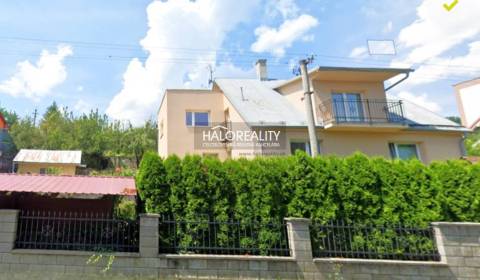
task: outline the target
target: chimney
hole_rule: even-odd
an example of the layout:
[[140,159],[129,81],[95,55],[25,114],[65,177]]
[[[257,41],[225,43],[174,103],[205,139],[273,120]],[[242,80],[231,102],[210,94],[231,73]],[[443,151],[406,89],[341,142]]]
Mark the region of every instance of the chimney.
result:
[[256,63],[256,68],[257,78],[262,81],[264,81],[268,80],[267,67],[267,60],[265,59],[258,59]]

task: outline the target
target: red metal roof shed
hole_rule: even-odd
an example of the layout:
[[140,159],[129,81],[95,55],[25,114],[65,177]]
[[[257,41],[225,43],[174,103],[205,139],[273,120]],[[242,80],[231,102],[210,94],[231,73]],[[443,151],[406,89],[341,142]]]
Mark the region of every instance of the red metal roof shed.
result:
[[83,176],[63,176],[23,174],[0,174],[0,192],[20,192],[43,193],[81,194],[84,195],[108,195],[131,196],[136,196],[135,180],[131,177],[105,177]]

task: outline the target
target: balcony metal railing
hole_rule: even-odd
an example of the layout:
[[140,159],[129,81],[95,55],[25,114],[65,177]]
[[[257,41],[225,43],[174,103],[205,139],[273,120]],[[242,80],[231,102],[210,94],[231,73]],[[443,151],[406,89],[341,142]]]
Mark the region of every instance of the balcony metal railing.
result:
[[372,124],[377,123],[404,123],[405,119],[402,101],[394,101],[382,99],[365,99],[361,100],[331,100],[325,101],[319,106],[320,114],[324,124],[325,125],[336,123],[336,124],[349,123],[368,123]]

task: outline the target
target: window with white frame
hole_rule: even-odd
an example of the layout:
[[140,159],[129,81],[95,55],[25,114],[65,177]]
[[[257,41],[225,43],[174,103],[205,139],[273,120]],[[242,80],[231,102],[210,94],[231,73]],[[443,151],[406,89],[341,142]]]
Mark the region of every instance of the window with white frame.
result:
[[391,156],[394,159],[408,160],[411,159],[420,159],[420,156],[418,144],[406,143],[389,143],[389,147]]
[[364,121],[364,113],[362,101],[360,93],[332,93],[333,107],[336,119],[336,121],[341,122],[355,122]]
[[210,122],[209,117],[209,112],[201,112],[187,111],[186,114],[186,125],[190,127],[205,127],[209,126]]
[[[311,151],[310,142],[306,140],[291,140],[290,142],[290,146],[291,154],[293,155],[298,150],[303,151],[310,155],[311,155]],[[320,153],[320,145],[321,144],[317,143],[318,149],[318,153]]]

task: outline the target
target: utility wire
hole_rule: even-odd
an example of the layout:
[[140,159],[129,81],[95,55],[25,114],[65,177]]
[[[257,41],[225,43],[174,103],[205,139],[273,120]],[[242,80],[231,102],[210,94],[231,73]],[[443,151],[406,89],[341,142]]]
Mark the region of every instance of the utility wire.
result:
[[[258,58],[259,54],[249,51],[227,50],[215,50],[184,48],[170,48],[154,46],[154,48],[195,52],[210,52],[213,57],[210,59],[190,57],[156,58],[154,63],[194,65],[210,65],[230,63],[241,66],[252,66],[253,63],[251,59],[245,60],[239,58],[252,57]],[[138,46],[123,44],[102,43],[96,42],[74,41],[37,39],[18,37],[0,37],[0,40],[7,40],[50,43],[64,43],[82,45],[109,50],[117,48],[122,49],[129,48],[127,49],[141,50]],[[319,54],[314,54],[315,56],[322,57],[322,61],[358,66],[381,67],[390,67],[391,61],[376,59],[372,61],[368,61],[347,57]],[[146,60],[150,56],[142,55],[118,55],[106,54],[102,55],[70,56],[65,59],[72,60],[115,61],[124,62],[136,58]],[[464,76],[449,75],[425,75],[421,76],[417,75],[417,77],[422,78],[452,81],[456,82],[465,78]],[[480,75],[480,68],[476,67],[456,65],[450,65],[427,63],[413,63],[416,65],[423,65],[436,66],[440,68],[461,68],[475,70],[473,74]],[[285,69],[285,67],[291,64],[291,59],[283,58],[280,59],[272,56],[274,60],[269,63],[269,67],[273,67]],[[0,56],[19,56],[40,57],[42,54],[36,54],[17,52],[5,52],[0,49]],[[289,53],[285,56],[300,55],[306,56],[305,53]],[[216,56],[223,53],[228,59],[222,60]]]
[[[130,44],[109,43],[101,42],[82,41],[62,40],[57,40],[21,37],[0,37],[0,40],[36,42],[56,44],[62,44],[60,43],[70,44],[79,47],[87,47],[95,49],[120,50],[132,50],[145,52],[145,50],[138,46]],[[258,58],[259,55],[268,56],[274,59],[278,59],[270,54],[264,53],[257,53],[252,51],[221,48],[217,49],[185,48],[160,46],[148,46],[149,49],[155,49],[170,50],[180,52],[203,53],[209,53],[213,55],[217,55],[224,54],[230,56],[236,56]],[[301,58],[312,55],[333,60],[358,63],[358,59],[346,56],[340,56],[317,53],[299,52],[286,52],[283,58]],[[480,72],[480,67],[469,65],[433,63],[425,62],[412,62],[411,65],[421,65],[436,66],[450,68],[478,69]],[[391,60],[389,60],[374,58],[378,62],[391,63]]]

